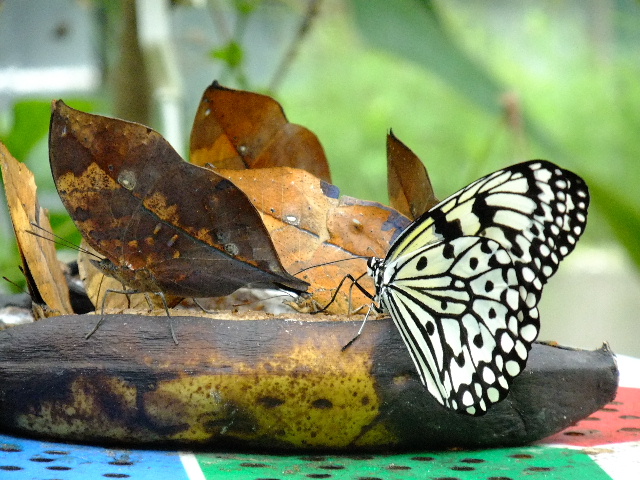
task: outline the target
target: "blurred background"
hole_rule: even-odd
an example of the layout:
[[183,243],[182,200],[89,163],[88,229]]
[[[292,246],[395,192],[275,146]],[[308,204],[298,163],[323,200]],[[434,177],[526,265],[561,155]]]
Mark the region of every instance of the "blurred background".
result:
[[[546,158],[585,177],[593,195],[588,230],[577,248],[546,287],[541,304],[543,328],[539,338],[577,347],[594,348],[608,340],[614,352],[640,356],[640,18],[640,2],[633,0],[534,0],[521,2],[466,0],[203,0],[180,1],[0,0],[0,140],[36,174],[40,203],[50,210],[56,233],[77,243],[80,239],[57,196],[49,171],[46,139],[51,99],[62,98],[75,108],[144,123],[161,132],[185,158],[191,124],[203,90],[216,78],[226,86],[268,93],[281,103],[289,120],[313,130],[323,144],[332,169],[334,182],[344,194],[387,203],[385,140],[390,127],[427,165],[437,196],[444,198],[487,172],[530,158]],[[19,261],[4,197],[0,209],[0,272],[19,284]],[[13,286],[3,281],[0,290],[9,291]],[[61,252],[67,260],[75,253]]]

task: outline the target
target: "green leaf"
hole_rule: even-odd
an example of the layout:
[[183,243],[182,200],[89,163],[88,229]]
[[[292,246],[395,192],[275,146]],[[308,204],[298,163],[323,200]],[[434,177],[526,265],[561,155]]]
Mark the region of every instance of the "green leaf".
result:
[[504,91],[503,87],[480,65],[471,59],[450,37],[442,25],[431,0],[396,0],[392,3],[385,0],[351,0],[356,22],[360,31],[370,45],[390,52],[419,64],[440,77],[449,85],[483,108],[495,114],[501,113],[500,96]]
[[[51,113],[51,102],[40,100],[23,100],[15,103],[13,109],[13,124],[11,130],[7,132],[0,132],[0,139],[15,158],[21,161],[25,161],[30,152],[36,144],[48,134],[49,128],[49,121]],[[94,110],[96,106],[96,102],[83,100],[70,100],[66,103],[73,105],[75,108],[86,111],[90,111]]]
[[259,5],[261,0],[236,0],[235,7],[238,13],[242,15],[248,15],[254,12]]
[[47,134],[49,126],[49,118],[51,114],[51,103],[47,101],[33,100],[18,101],[14,106],[13,111],[14,122],[11,131],[1,134],[0,138],[7,148],[16,159],[24,161],[32,148]]
[[620,194],[619,191],[592,178],[588,178],[587,181],[594,204],[600,213],[605,219],[610,226],[614,234],[627,251],[636,266],[640,269],[640,207],[627,196]]
[[211,58],[218,59],[224,61],[227,65],[233,69],[239,67],[242,63],[244,57],[244,53],[241,46],[235,41],[230,41],[227,45],[219,49],[212,50],[210,53]]
[[[397,0],[390,2],[383,0],[351,0],[352,8],[359,30],[370,45],[416,63],[440,78],[443,82],[491,115],[499,116],[505,114],[502,96],[508,89],[479,63],[464,51],[450,35],[441,21],[438,11],[432,0]],[[559,155],[561,151],[556,142],[548,132],[534,121],[527,112],[523,111],[521,115],[528,136],[547,152]],[[482,170],[482,165],[474,165],[477,169]]]

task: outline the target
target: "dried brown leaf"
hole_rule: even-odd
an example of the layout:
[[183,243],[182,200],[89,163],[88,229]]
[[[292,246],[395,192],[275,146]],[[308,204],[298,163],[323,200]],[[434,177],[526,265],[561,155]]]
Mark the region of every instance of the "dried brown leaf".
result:
[[[69,290],[63,273],[57,258],[53,241],[28,233],[35,230],[32,224],[38,225],[42,230],[48,232],[52,231],[47,214],[39,205],[36,194],[36,187],[33,175],[25,165],[14,158],[2,143],[0,143],[0,156],[2,173],[8,205],[18,245],[23,261],[25,275],[33,280],[33,284],[29,285],[31,289],[38,290],[30,292],[34,301],[39,296],[48,308],[42,309],[46,317],[73,313],[69,298]],[[37,307],[36,311],[42,310]]]
[[[219,174],[226,177],[246,193],[261,214],[284,266],[293,274],[307,268],[299,277],[311,284],[309,291],[318,305],[323,306],[328,303],[342,278],[349,274],[356,277],[366,272],[366,260],[357,257],[384,256],[393,238],[409,224],[408,220],[393,209],[374,202],[367,202],[348,197],[338,197],[338,189],[303,170],[281,167],[266,169],[238,171],[234,170],[218,170]],[[330,309],[329,313],[348,313],[349,289],[344,288]],[[352,294],[352,310],[372,302],[354,288]],[[359,283],[373,294],[374,288],[371,278],[366,275]],[[328,265],[323,264],[342,259],[351,259]]]
[[195,117],[191,137],[191,163],[202,166],[208,164],[224,169],[252,169],[285,166],[303,169],[330,183],[329,167],[322,146],[314,133],[299,125],[289,123],[279,103],[267,96],[245,91],[228,89],[219,85],[216,80],[204,93]]
[[434,193],[426,168],[419,158],[391,132],[387,135],[388,189],[391,206],[409,218],[414,220],[434,206],[439,202]]

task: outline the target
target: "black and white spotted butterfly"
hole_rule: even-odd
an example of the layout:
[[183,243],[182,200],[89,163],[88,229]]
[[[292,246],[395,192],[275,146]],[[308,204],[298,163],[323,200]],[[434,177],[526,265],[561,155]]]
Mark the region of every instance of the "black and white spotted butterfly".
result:
[[483,415],[488,408],[506,397],[512,379],[523,372],[531,345],[539,332],[539,316],[537,307],[544,285],[557,269],[560,261],[571,252],[585,228],[589,198],[587,186],[580,177],[547,161],[535,160],[511,166],[481,178],[438,204],[415,221],[394,241],[386,257],[368,259],[368,270],[376,285],[375,299],[383,310],[390,314],[408,348],[423,383],[436,400],[447,408],[472,415]]

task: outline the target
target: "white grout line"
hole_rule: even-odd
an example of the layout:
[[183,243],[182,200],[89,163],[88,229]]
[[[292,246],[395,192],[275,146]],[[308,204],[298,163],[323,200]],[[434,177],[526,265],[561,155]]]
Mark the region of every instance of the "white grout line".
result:
[[614,480],[634,480],[640,478],[640,442],[630,442],[630,443],[610,445],[604,445],[599,449],[593,449],[602,451],[591,453],[587,448],[590,457]]
[[179,452],[179,457],[188,476],[189,480],[207,480],[194,454],[185,452]]
[[616,355],[616,360],[620,374],[619,381],[619,387],[640,388],[640,359],[634,357],[623,355]]

